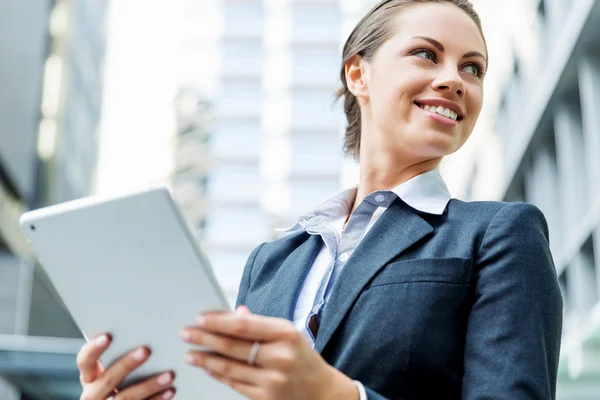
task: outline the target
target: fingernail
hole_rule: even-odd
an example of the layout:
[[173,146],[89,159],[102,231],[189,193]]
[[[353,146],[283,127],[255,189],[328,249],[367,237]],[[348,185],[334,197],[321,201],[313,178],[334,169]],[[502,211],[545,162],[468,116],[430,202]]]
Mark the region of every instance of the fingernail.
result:
[[162,374],[158,377],[157,382],[160,386],[164,386],[170,383],[172,379],[170,373],[165,373],[163,374]]
[[194,357],[188,354],[188,355],[185,356],[184,361],[188,364],[193,364],[194,362]]
[[141,348],[135,351],[133,355],[134,359],[138,361],[142,361],[147,357],[145,349]]
[[174,394],[173,392],[169,390],[170,391],[165,392],[162,397],[162,399],[167,400],[172,398]]
[[180,331],[180,337],[185,341],[189,341],[190,339],[190,333],[187,331],[184,330]]
[[197,326],[202,327],[204,327],[206,325],[206,321],[204,317],[200,316],[196,317],[196,322]]
[[108,338],[106,335],[102,335],[94,339],[94,345],[98,347],[104,347],[108,342]]

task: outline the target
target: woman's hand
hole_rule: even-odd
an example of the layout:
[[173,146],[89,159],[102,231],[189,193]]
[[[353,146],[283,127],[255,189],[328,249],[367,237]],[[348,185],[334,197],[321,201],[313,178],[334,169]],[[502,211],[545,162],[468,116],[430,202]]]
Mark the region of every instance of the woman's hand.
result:
[[[207,313],[197,318],[197,326],[184,329],[181,333],[182,339],[188,343],[204,346],[220,355],[190,349],[186,357],[186,362],[204,369],[213,377],[253,400],[288,400],[323,399],[332,400],[339,399],[348,400],[359,399],[358,389],[351,379],[326,363],[290,321],[283,319],[266,317],[252,314],[244,307],[233,313]],[[249,360],[255,341],[260,343],[254,365],[249,365]]]
[[121,390],[117,393],[116,389],[124,379],[147,360],[151,352],[146,348],[139,348],[129,353],[106,369],[103,368],[99,361],[99,357],[110,345],[110,336],[105,334],[98,337],[84,344],[77,355],[77,363],[80,373],[80,380],[83,390],[80,400],[104,400],[111,396],[116,400],[125,399],[145,399],[158,400],[174,398],[175,390],[171,386],[174,377],[172,373],[167,372]]

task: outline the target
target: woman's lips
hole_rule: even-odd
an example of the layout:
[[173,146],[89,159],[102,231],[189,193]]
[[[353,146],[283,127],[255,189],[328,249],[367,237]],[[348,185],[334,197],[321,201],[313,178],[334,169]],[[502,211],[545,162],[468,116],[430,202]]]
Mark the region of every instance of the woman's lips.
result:
[[443,116],[437,113],[438,112],[427,111],[419,105],[415,104],[415,106],[419,108],[422,112],[426,113],[429,117],[436,121],[446,125],[453,126],[459,125],[460,121],[458,120],[454,120],[448,117]]

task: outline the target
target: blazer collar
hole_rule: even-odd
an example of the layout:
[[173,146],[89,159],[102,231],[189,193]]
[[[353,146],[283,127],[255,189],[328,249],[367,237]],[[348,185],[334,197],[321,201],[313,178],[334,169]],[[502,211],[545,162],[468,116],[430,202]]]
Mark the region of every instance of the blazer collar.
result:
[[359,244],[352,256],[344,267],[338,280],[324,309],[315,345],[315,349],[319,352],[323,350],[359,295],[375,274],[394,258],[433,232],[432,226],[400,198],[397,198],[377,221],[370,232]]
[[[276,272],[270,283],[257,293],[260,299],[270,299],[266,302],[261,301],[252,308],[254,313],[292,320],[297,298],[308,273],[322,246],[322,239],[317,235],[310,235],[304,231],[281,239],[287,243],[277,252],[270,256],[276,258],[282,256],[286,258]],[[293,249],[288,255],[288,249]]]

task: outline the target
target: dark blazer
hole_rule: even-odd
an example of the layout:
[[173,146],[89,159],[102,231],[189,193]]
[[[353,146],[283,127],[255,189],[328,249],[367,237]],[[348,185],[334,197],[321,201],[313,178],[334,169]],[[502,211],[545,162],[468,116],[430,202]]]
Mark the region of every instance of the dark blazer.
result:
[[[418,212],[397,198],[360,243],[344,268],[324,309],[315,347],[327,362],[353,379],[361,381],[366,387],[369,399],[442,399],[547,400],[555,398],[556,379],[562,328],[562,299],[548,243],[548,230],[544,215],[534,206],[526,203],[470,202],[451,200],[442,216]],[[301,232],[260,246],[251,253],[244,271],[237,303],[246,305],[256,314],[292,319],[296,300],[307,273],[322,245],[322,238]]]

